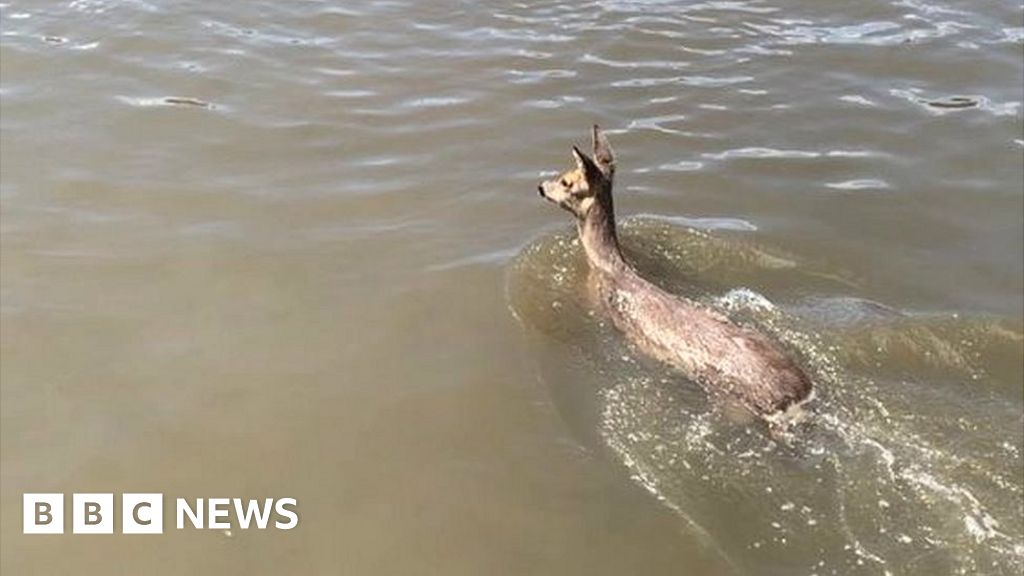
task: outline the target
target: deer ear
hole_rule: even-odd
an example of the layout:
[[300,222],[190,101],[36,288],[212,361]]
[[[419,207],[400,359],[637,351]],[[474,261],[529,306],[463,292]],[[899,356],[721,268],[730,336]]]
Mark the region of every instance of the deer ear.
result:
[[584,173],[588,184],[593,184],[605,179],[605,175],[596,163],[587,155],[580,151],[578,147],[573,145],[572,152],[578,166]]
[[607,138],[599,126],[595,124],[592,131],[593,141],[593,149],[594,159],[605,175],[609,177],[614,170],[614,153]]

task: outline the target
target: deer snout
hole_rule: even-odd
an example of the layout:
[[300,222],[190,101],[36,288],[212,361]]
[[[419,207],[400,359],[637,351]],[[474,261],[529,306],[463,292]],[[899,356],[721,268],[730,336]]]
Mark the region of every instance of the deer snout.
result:
[[541,197],[545,197],[544,189],[543,184],[539,184],[537,187],[538,193]]

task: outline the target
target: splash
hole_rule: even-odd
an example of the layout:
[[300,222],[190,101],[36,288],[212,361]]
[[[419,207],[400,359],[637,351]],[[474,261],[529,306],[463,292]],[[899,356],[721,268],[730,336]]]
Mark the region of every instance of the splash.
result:
[[[1021,332],[1003,320],[913,316],[876,303],[843,296],[855,282],[847,272],[809,265],[796,255],[642,218],[624,223],[623,245],[645,276],[771,334],[801,360],[817,383],[816,398],[780,425],[746,418],[733,407],[709,403],[694,384],[639,357],[578,295],[587,266],[570,234],[541,239],[524,250],[509,273],[509,300],[518,317],[542,339],[563,342],[584,369],[550,376],[549,386],[576,391],[559,395],[560,401],[593,405],[594,415],[579,417],[584,426],[596,426],[595,438],[625,467],[629,477],[747,572],[832,574],[1016,574],[1024,567],[1024,479],[1020,478],[1024,437],[1018,373],[1007,362],[1020,358]],[[791,297],[810,284],[819,290],[814,296]],[[576,379],[591,380],[591,386],[573,385]]]

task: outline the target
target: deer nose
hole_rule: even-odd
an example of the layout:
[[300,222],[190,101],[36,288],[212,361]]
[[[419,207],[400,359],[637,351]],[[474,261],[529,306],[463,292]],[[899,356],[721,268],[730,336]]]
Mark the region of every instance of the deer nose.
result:
[[544,192],[543,185],[539,185],[537,186],[538,194],[543,197],[544,196]]

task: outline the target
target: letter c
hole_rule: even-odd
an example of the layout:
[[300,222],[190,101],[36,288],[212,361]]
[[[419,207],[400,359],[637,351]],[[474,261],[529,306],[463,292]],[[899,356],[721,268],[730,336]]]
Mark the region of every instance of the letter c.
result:
[[141,502],[133,508],[133,518],[135,522],[139,525],[148,525],[152,524],[152,519],[142,520],[139,514],[140,508],[151,508],[151,504],[148,502]]

